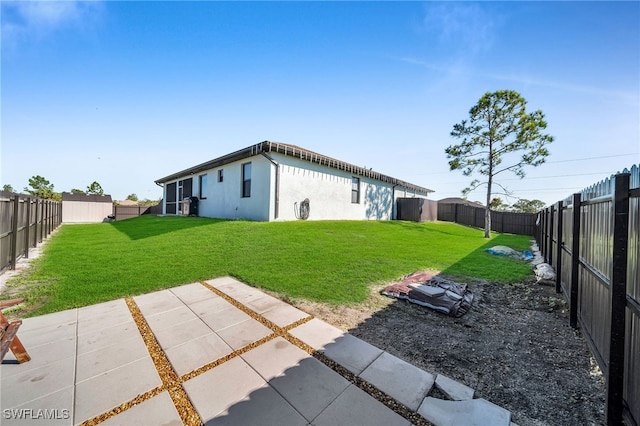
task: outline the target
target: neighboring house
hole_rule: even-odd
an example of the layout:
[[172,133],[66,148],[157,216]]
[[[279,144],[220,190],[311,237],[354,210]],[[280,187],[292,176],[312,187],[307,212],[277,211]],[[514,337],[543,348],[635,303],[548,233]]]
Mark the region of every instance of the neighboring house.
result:
[[482,203],[478,201],[470,201],[466,199],[458,197],[449,197],[451,198],[446,198],[439,200],[438,201],[439,204],[461,204],[468,205],[476,207],[483,207]]
[[365,219],[382,220],[395,219],[395,201],[399,198],[414,197],[425,198],[433,191],[368,169],[341,161],[289,144],[265,141],[156,180],[156,184],[164,187],[163,214],[183,214],[184,198],[198,197],[198,212],[200,216],[223,218],[239,218],[262,221],[309,219],[315,220],[344,219],[361,220]]
[[62,192],[62,223],[93,223],[106,221],[109,215],[113,214],[113,205],[111,195],[89,195],[77,193],[70,193]]
[[138,203],[139,202],[128,199],[114,202],[118,205],[123,206],[138,206]]

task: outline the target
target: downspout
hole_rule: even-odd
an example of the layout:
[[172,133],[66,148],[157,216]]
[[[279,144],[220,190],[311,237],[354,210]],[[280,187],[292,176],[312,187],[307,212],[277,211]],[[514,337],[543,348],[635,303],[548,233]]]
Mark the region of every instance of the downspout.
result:
[[279,164],[271,157],[267,154],[265,152],[261,152],[261,155],[267,159],[274,165],[276,169],[275,180],[275,191],[274,214],[274,219],[278,219],[279,215],[279,202],[280,182],[279,175],[280,173],[279,168]]

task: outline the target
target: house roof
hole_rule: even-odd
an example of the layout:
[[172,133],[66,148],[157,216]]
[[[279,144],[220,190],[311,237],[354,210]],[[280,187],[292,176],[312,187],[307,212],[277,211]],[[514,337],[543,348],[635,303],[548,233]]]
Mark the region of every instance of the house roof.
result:
[[277,153],[333,168],[333,169],[342,170],[358,175],[389,183],[425,194],[433,192],[433,190],[426,188],[385,175],[372,170],[335,159],[294,145],[277,142],[264,141],[259,143],[226,155],[161,178],[155,181],[156,184],[160,184],[186,176],[194,174],[240,160],[257,155],[266,154],[273,152]]
[[62,192],[62,201],[74,201],[89,202],[108,203],[112,203],[111,195],[90,195],[79,193],[72,193]]
[[439,200],[438,199],[438,203],[449,204],[461,204],[479,206],[477,205],[482,206],[482,203],[477,201],[469,201],[469,200],[458,197],[449,197],[451,198],[446,198]]
[[124,199],[126,200],[116,201],[117,203],[118,204],[122,206],[137,206],[139,202],[128,199]]

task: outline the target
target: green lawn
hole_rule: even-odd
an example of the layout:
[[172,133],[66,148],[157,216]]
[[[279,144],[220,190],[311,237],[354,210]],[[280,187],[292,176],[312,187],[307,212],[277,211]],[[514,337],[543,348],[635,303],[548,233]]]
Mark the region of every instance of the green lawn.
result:
[[263,222],[229,221],[200,218],[144,216],[112,223],[62,226],[46,245],[42,256],[34,261],[32,273],[8,283],[23,289],[21,295],[40,307],[30,314],[35,315],[77,307],[220,276],[231,275],[249,284],[278,292],[293,298],[302,298],[331,303],[358,303],[367,298],[369,285],[391,281],[420,269],[435,269],[456,277],[475,277],[505,283],[519,281],[531,275],[531,268],[527,263],[488,254],[484,249],[497,245],[506,245],[519,250],[528,249],[530,237],[496,233],[488,242],[480,230],[450,223],[417,223],[397,221],[329,221]]

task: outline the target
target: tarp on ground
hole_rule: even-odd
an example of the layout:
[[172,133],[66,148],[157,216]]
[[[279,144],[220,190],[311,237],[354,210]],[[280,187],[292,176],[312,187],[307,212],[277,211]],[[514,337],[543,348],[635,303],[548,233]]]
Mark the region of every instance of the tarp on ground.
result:
[[454,317],[460,317],[470,310],[474,295],[467,288],[467,284],[460,284],[425,271],[419,271],[405,277],[402,281],[392,284],[384,288],[380,293],[386,296],[406,300],[412,303],[427,307]]

